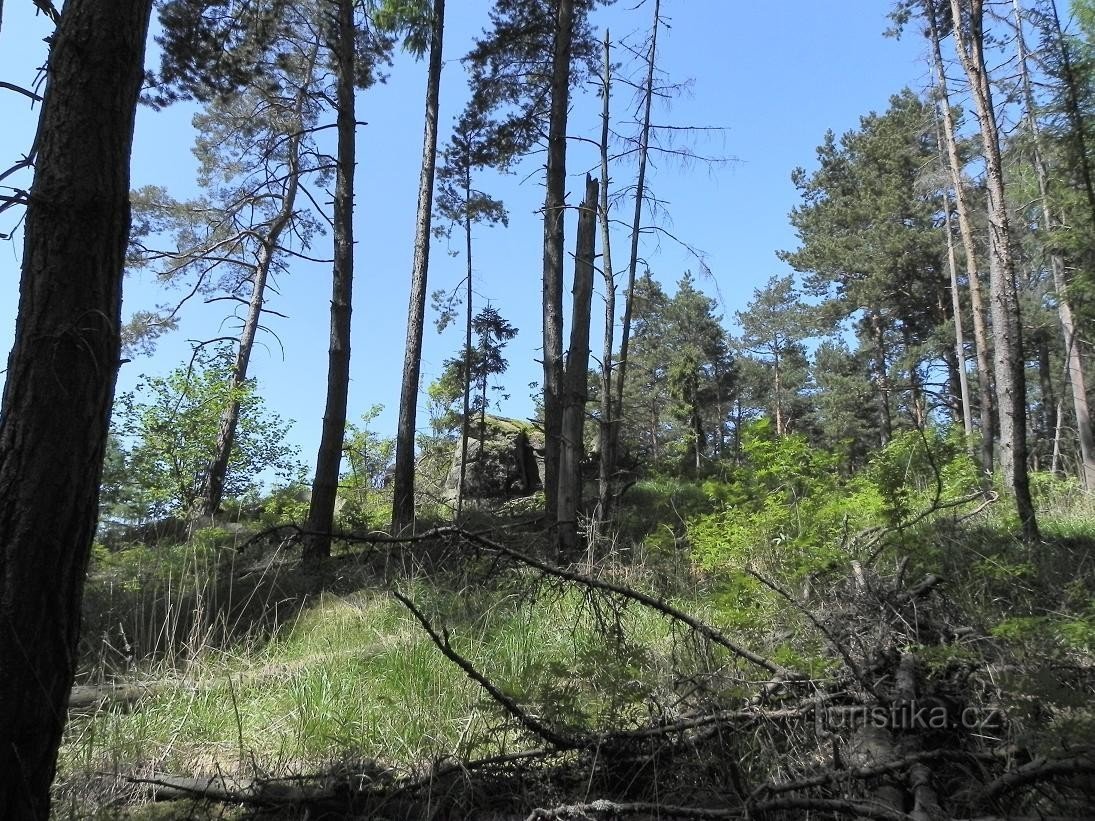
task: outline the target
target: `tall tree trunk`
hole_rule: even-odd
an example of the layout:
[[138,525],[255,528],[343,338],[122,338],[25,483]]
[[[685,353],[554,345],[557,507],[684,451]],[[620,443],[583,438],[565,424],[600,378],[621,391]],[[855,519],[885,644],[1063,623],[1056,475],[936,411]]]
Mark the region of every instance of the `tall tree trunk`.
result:
[[415,438],[425,316],[434,185],[437,155],[439,100],[442,64],[445,0],[433,0],[433,6],[425,110],[425,121],[409,304],[404,365],[397,432],[393,487],[392,535],[398,535],[413,526],[415,514]]
[[774,351],[773,377],[774,381],[773,391],[775,424],[775,431],[777,436],[782,436],[786,433],[784,421],[782,402],[782,369],[777,345],[773,347]]
[[[628,362],[629,344],[634,301],[633,297],[639,259],[639,242],[645,197],[645,189],[651,127],[651,116],[654,93],[653,88],[660,17],[661,0],[655,0],[653,19],[643,90],[643,113],[638,150],[638,164],[632,220],[628,266],[628,280],[622,321],[619,364],[615,392],[616,418],[622,420],[623,398]],[[620,425],[616,423],[611,432],[613,441],[611,451],[614,460],[618,458]],[[615,460],[610,466],[610,473],[615,472]]]
[[981,431],[981,465],[986,481],[990,481],[994,463],[994,393],[990,356],[990,349],[980,277],[977,263],[976,246],[966,198],[962,164],[959,154],[955,126],[940,44],[941,37],[935,0],[924,0],[929,24],[928,33],[932,48],[932,59],[939,91],[944,141],[955,200],[955,206],[964,253],[967,278],[970,295],[976,366],[978,378],[979,420]]
[[[1055,419],[1057,403],[1052,381],[1052,372],[1049,339],[1049,334],[1044,328],[1040,328],[1036,333],[1034,341],[1036,345],[1038,354],[1038,361],[1039,383],[1041,395],[1039,419],[1041,429],[1038,438],[1044,442],[1051,442],[1056,438]],[[1038,459],[1039,454],[1036,449],[1033,454],[1036,469],[1040,469]]]
[[955,345],[954,352],[961,407],[961,419],[967,443],[972,440],[973,430],[972,411],[968,378],[966,367],[965,338],[963,326],[961,295],[957,269],[956,252],[954,241],[951,208],[948,196],[944,193],[943,199],[945,219],[944,228],[947,235],[947,257],[951,303],[955,336]]
[[544,216],[543,281],[542,285],[545,449],[545,515],[548,522],[557,522],[562,418],[563,346],[563,315],[562,310],[566,176],[566,137],[569,100],[574,14],[574,0],[556,0],[556,28],[552,64],[550,109],[547,140],[546,187]]
[[18,313],[0,416],[0,817],[19,821],[49,818],[50,794],[75,666],[84,580],[97,518],[97,500],[120,351],[120,314],[122,275],[130,222],[129,169],[136,104],[141,84],[151,0],[68,0],[53,38],[39,132],[36,170],[26,211]]
[[355,63],[354,0],[338,0],[335,57],[337,69],[337,160],[333,213],[334,235],[334,259],[332,281],[331,324],[326,403],[307,525],[310,534],[305,544],[305,557],[311,560],[329,557],[346,421],[350,370],[350,342],[353,266],[353,189],[356,158]]
[[[289,138],[287,148],[288,171],[279,209],[261,240],[252,278],[252,291],[231,376],[231,399],[221,418],[215,453],[203,479],[202,498],[202,513],[212,518],[220,506],[241,408],[238,393],[246,383],[251,354],[260,324],[269,274],[283,233],[294,213],[299,186],[300,164],[300,147],[304,136],[300,123],[308,85],[305,80],[294,104],[293,132]],[[318,43],[309,54],[309,67],[306,77],[310,79],[318,53]]]
[[1024,538],[1031,543],[1039,537],[1036,516],[1030,491],[1027,463],[1025,371],[1010,229],[998,130],[983,49],[983,0],[950,0],[955,27],[955,47],[968,79],[982,138],[988,199],[991,298],[995,359],[996,395],[999,412],[1001,463],[1005,480],[1015,498]]
[[[461,453],[456,505],[456,517],[458,522],[462,516],[465,497],[465,487],[467,472],[468,448],[471,426],[471,385],[473,362],[472,336],[473,328],[473,259],[471,197],[471,159],[467,157],[464,164],[464,200],[465,204],[464,225],[466,272],[465,276],[466,294],[465,336],[461,438]],[[481,437],[480,446],[480,459],[482,457],[485,437]]]
[[885,448],[892,437],[892,417],[889,396],[889,383],[887,353],[885,338],[885,329],[881,318],[876,311],[871,311],[869,315],[870,328],[875,344],[875,364],[877,391],[880,445]]
[[610,114],[612,75],[610,34],[606,29],[604,41],[604,62],[601,132],[599,148],[600,158],[599,217],[602,247],[602,272],[604,283],[605,319],[602,349],[601,384],[601,414],[599,434],[599,477],[597,515],[598,523],[611,519],[614,494],[617,438],[612,431],[619,424],[618,417],[619,411],[614,400],[614,340],[616,300],[616,284],[611,252],[609,185],[610,181],[609,154]]
[[570,344],[566,359],[558,505],[559,547],[565,557],[574,557],[578,545],[577,518],[582,498],[581,465],[584,453],[584,422],[588,389],[590,345],[591,304],[594,279],[599,183],[587,174],[585,197],[580,209],[577,230]]
[[[1068,295],[1064,261],[1058,253],[1049,255],[1059,318],[1064,338],[1066,365],[1066,376],[1071,388],[1082,462],[1081,473],[1085,486],[1090,490],[1095,490],[1095,432],[1092,427],[1088,403],[1085,373],[1078,343],[1072,309]],[[1017,35],[1016,40],[1021,74],[1027,125],[1033,139],[1033,163],[1038,184],[1043,229],[1048,239],[1055,226],[1049,199],[1049,172],[1043,151],[1039,126],[1034,113],[1035,104],[1029,72],[1019,0],[1013,0]]]

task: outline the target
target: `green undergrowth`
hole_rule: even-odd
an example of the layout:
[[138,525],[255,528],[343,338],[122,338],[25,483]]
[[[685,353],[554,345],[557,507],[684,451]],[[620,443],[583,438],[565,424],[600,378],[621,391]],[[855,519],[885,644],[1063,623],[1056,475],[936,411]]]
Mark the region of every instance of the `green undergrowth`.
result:
[[[562,732],[633,727],[647,721],[656,694],[664,691],[674,669],[732,668],[725,654],[696,650],[661,614],[635,606],[615,607],[575,590],[549,585],[526,571],[491,572],[489,563],[468,559],[459,574],[378,579],[373,570],[343,556],[322,580],[299,579],[296,563],[265,571],[265,590],[251,589],[245,594],[271,602],[277,594],[290,618],[237,631],[233,641],[219,639],[195,648],[179,635],[180,650],[136,660],[126,680],[140,680],[148,691],[135,705],[106,705],[90,716],[76,716],[69,724],[61,758],[61,790],[73,807],[87,790],[85,782],[94,773],[191,773],[221,771],[251,776],[321,772],[347,762],[366,760],[401,771],[447,757],[472,757],[533,747],[543,742],[515,729],[499,705],[442,654],[406,608],[387,592],[390,585],[402,590],[439,630],[448,630],[450,645],[512,700]],[[118,557],[102,561],[91,584],[117,584]],[[309,587],[329,588],[290,602],[287,593]],[[678,607],[711,615],[703,603],[677,600]],[[192,559],[216,564],[216,554],[195,548]],[[240,573],[240,559],[233,565],[221,559],[219,574]],[[167,585],[143,587],[146,594],[165,595]],[[169,576],[179,575],[178,567],[164,567]],[[632,584],[643,581],[622,570]]]
[[[739,703],[755,692],[759,674],[651,609],[601,596],[439,541],[382,554],[343,544],[321,569],[302,569],[295,546],[269,542],[239,550],[247,534],[217,529],[200,532],[186,544],[96,552],[88,581],[80,680],[140,682],[146,693],[134,704],[109,704],[70,720],[61,756],[58,794],[71,817],[88,817],[101,806],[131,806],[136,793],[110,774],[215,773],[273,777],[330,771],[360,762],[401,774],[452,758],[465,759],[540,746],[543,742],[518,727],[497,701],[446,657],[391,591],[407,595],[451,646],[521,709],[564,734],[642,727],[661,714]],[[1035,474],[1033,482],[1043,539],[1038,545],[1023,543],[1013,507],[977,494],[979,479],[962,444],[942,433],[901,435],[856,477],[843,477],[829,456],[792,437],[777,438],[761,426],[743,443],[744,465],[716,479],[691,482],[666,477],[640,482],[624,497],[616,527],[578,569],[646,592],[718,627],[735,641],[826,686],[849,671],[817,623],[842,618],[838,596],[854,564],[871,579],[912,585],[932,574],[942,577],[931,602],[962,630],[960,637],[914,636],[911,646],[934,678],[966,681],[984,675],[1007,710],[1017,742],[1045,747],[1095,738],[1095,717],[1089,702],[1095,658],[1095,499],[1070,481]],[[542,535],[502,527],[494,537],[524,551],[548,556]],[[475,529],[491,527],[491,513],[479,511]]]

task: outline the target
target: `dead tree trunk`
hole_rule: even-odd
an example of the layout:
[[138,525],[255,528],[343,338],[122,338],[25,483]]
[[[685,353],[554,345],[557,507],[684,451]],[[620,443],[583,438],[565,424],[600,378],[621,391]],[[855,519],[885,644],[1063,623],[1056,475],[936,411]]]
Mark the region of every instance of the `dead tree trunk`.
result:
[[600,146],[600,204],[598,212],[601,232],[602,252],[602,272],[604,284],[605,320],[602,349],[601,384],[601,412],[599,436],[599,477],[597,515],[598,523],[612,518],[617,438],[612,431],[619,424],[618,409],[613,397],[614,340],[616,300],[616,284],[611,253],[609,186],[610,182],[609,163],[610,108],[612,80],[610,33],[606,30],[604,44],[603,98]]
[[577,231],[571,331],[564,378],[564,401],[559,479],[558,520],[560,552],[566,557],[574,556],[578,545],[577,518],[582,498],[581,464],[584,453],[584,421],[587,396],[590,349],[590,330],[598,204],[598,181],[587,175],[585,199],[580,209]]
[[955,29],[955,47],[968,79],[981,134],[988,199],[991,300],[995,358],[996,395],[999,412],[1001,463],[1006,483],[1015,499],[1025,540],[1033,543],[1039,535],[1029,484],[1027,455],[1025,372],[1015,273],[998,129],[983,49],[983,0],[950,0]]
[[[628,365],[629,342],[633,309],[633,298],[639,258],[639,241],[645,196],[645,187],[651,128],[651,116],[654,93],[653,85],[656,62],[657,41],[660,24],[660,14],[661,0],[655,0],[653,20],[643,91],[643,113],[638,150],[638,165],[631,230],[630,249],[628,264],[628,279],[622,323],[618,374],[616,378],[615,397],[616,419],[622,418],[624,387]],[[612,438],[611,453],[614,460],[617,456],[619,447],[619,423],[611,429]],[[615,461],[609,465],[609,474],[615,473]]]
[[[462,418],[461,429],[461,457],[456,502],[456,518],[458,522],[462,516],[465,497],[465,485],[467,473],[468,445],[471,427],[471,389],[473,362],[472,334],[473,330],[473,258],[471,188],[471,160],[469,156],[464,163],[464,198],[465,208],[463,217],[466,268],[465,281],[466,289],[465,300],[466,304]],[[481,435],[480,454],[484,453]]]
[[97,499],[120,351],[120,310],[123,266],[130,222],[129,171],[135,111],[140,88],[151,0],[68,0],[52,39],[33,183],[27,199],[18,314],[0,415],[0,818],[43,821],[50,816],[50,793],[74,672],[84,580],[97,517]]
[[354,4],[352,0],[339,0],[337,7],[337,32],[334,58],[337,72],[337,162],[333,210],[334,238],[334,260],[332,282],[331,322],[326,403],[306,529],[311,532],[305,544],[305,556],[308,560],[329,557],[346,422],[350,368],[350,344],[353,262],[353,189],[356,158],[355,65],[355,47]]
[[[1049,255],[1059,318],[1064,338],[1066,377],[1070,385],[1077,424],[1082,466],[1081,477],[1088,489],[1095,490],[1095,433],[1092,428],[1084,369],[1077,338],[1072,308],[1068,296],[1064,261],[1060,254]],[[1017,35],[1016,39],[1026,114],[1027,125],[1033,139],[1032,158],[1041,201],[1042,226],[1047,238],[1055,227],[1049,199],[1049,172],[1043,151],[1039,127],[1034,113],[1035,104],[1029,72],[1019,0],[1013,0]]]
[[550,106],[547,141],[546,187],[544,215],[543,280],[542,284],[545,453],[544,485],[546,521],[557,521],[562,422],[563,360],[563,316],[562,311],[566,168],[566,136],[569,100],[574,14],[574,0],[557,0],[555,37],[550,88]]
[[436,168],[440,87],[442,64],[445,0],[434,0],[431,26],[422,159],[420,178],[403,376],[402,380],[393,483],[392,533],[397,536],[413,525],[415,514],[415,435],[425,316],[434,184]]
[[940,98],[940,107],[947,158],[955,200],[955,206],[964,253],[967,278],[971,302],[976,367],[978,378],[979,418],[981,433],[981,464],[986,480],[991,478],[994,462],[993,387],[985,313],[976,253],[976,246],[966,199],[961,160],[958,151],[955,127],[940,44],[941,37],[935,0],[926,0],[925,4],[929,25],[928,31],[932,49],[932,57]]
[[972,441],[973,432],[972,409],[971,405],[968,376],[966,369],[965,339],[963,325],[960,285],[958,280],[957,265],[949,197],[944,193],[943,199],[945,218],[944,228],[947,235],[947,256],[949,279],[955,337],[955,350],[956,368],[959,385],[963,429],[967,441]]

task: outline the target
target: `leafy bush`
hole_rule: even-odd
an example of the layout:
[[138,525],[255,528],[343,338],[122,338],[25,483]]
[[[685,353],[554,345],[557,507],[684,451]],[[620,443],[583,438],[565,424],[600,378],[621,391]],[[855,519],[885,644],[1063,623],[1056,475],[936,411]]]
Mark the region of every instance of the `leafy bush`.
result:
[[769,420],[760,420],[744,430],[742,449],[745,458],[733,481],[725,485],[709,483],[705,486],[722,508],[716,512],[694,518],[689,524],[688,534],[696,559],[708,570],[739,568],[755,565],[761,571],[782,579],[800,579],[833,565],[843,557],[842,543],[848,536],[874,522],[883,503],[873,485],[864,479],[841,480],[835,456],[812,446],[800,435],[776,436]]
[[980,470],[970,455],[961,430],[953,426],[948,429],[909,430],[898,434],[871,458],[867,473],[884,502],[887,524],[896,525],[919,510],[928,508],[936,498],[943,500],[968,495],[979,490]]
[[[199,350],[190,366],[179,367],[165,377],[142,377],[136,390],[120,395],[115,406],[115,434],[129,445],[129,450],[114,455],[118,468],[107,475],[107,493],[126,499],[128,515],[138,519],[153,518],[175,513],[188,514],[201,493],[203,480],[216,451],[223,411],[234,401],[240,403],[240,413],[224,487],[225,498],[239,497],[257,491],[260,473],[271,471],[284,481],[299,479],[302,468],[296,458],[298,449],[284,441],[291,424],[267,409],[252,380],[235,390],[231,385],[232,356],[230,347],[222,346],[212,353]],[[110,482],[111,476],[126,488],[114,488]]]

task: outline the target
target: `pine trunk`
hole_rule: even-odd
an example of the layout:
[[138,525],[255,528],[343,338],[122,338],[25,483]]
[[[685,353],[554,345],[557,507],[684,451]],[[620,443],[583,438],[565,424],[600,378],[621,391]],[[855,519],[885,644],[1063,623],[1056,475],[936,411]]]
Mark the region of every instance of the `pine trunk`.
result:
[[955,345],[954,349],[955,367],[958,383],[961,419],[966,440],[971,442],[973,434],[972,411],[968,378],[966,367],[965,338],[963,326],[961,297],[954,241],[952,221],[949,198],[944,193],[945,229],[947,236],[947,257],[951,306],[955,336]]
[[581,463],[584,455],[584,422],[587,397],[590,348],[591,307],[595,260],[599,182],[587,175],[585,199],[580,209],[577,230],[570,344],[566,359],[559,481],[558,510],[559,544],[561,553],[568,558],[575,556],[578,545],[577,519],[582,497]]
[[618,409],[614,400],[614,340],[616,300],[616,284],[611,252],[609,185],[609,153],[611,82],[611,48],[608,30],[604,42],[603,99],[600,146],[600,205],[598,210],[602,247],[602,273],[604,281],[605,319],[602,349],[601,412],[599,435],[599,478],[597,516],[598,522],[608,521],[613,514],[617,438],[613,430],[618,424]]
[[574,15],[574,0],[556,0],[556,28],[552,64],[544,214],[543,278],[542,285],[545,451],[544,488],[546,521],[557,522],[563,400],[563,314],[562,310],[566,176],[566,141]]
[[408,314],[404,367],[402,380],[393,483],[392,535],[398,535],[413,527],[415,512],[415,440],[418,397],[420,384],[434,187],[438,134],[439,100],[442,64],[445,0],[434,0],[430,42],[422,157]]
[[993,385],[989,343],[979,270],[977,265],[976,246],[966,199],[961,160],[959,155],[955,127],[940,45],[940,34],[934,0],[926,0],[933,62],[939,91],[944,140],[955,199],[955,206],[964,253],[971,307],[979,397],[979,420],[981,431],[981,465],[986,479],[991,478],[994,462],[994,414]]
[[18,314],[0,413],[0,763],[0,817],[14,821],[46,821],[50,812],[50,792],[74,674],[84,580],[97,518],[97,500],[120,351],[120,314],[122,275],[130,221],[129,170],[136,107],[152,0],[68,0],[52,40],[33,181],[26,212]]
[[334,235],[334,259],[332,280],[331,324],[326,403],[307,525],[309,535],[305,545],[305,559],[321,559],[329,556],[346,423],[350,369],[350,338],[353,270],[353,189],[356,158],[355,63],[354,3],[350,0],[339,0],[337,8],[337,41],[335,59],[337,70],[337,160],[333,213]]
[[950,0],[956,28],[956,48],[969,82],[980,131],[985,163],[985,177],[988,200],[991,306],[994,339],[996,394],[999,416],[1001,463],[1005,481],[1015,499],[1024,537],[1029,542],[1036,540],[1039,535],[1029,484],[1027,457],[1025,370],[1018,302],[1015,283],[1015,266],[1010,239],[1010,227],[998,130],[983,50],[983,0],[970,0],[965,15],[962,0]]

